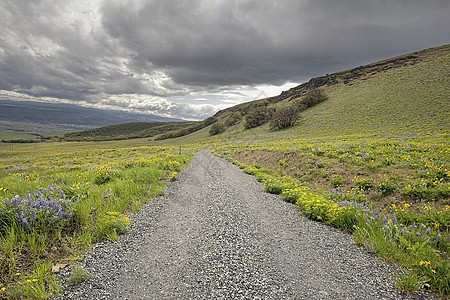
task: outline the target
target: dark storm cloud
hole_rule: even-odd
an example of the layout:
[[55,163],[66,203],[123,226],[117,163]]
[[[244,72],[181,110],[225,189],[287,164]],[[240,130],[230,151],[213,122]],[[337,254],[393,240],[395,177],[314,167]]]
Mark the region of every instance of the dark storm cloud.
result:
[[[56,99],[77,101],[102,106],[110,105],[125,108],[157,109],[164,102],[164,114],[190,118],[211,113],[222,103],[232,102],[231,96],[220,102],[213,94],[238,92],[254,88],[258,85],[281,85],[288,82],[300,83],[316,76],[371,62],[396,55],[449,43],[450,2],[446,0],[421,1],[417,0],[240,0],[106,1],[81,0],[77,1],[43,0],[39,1],[3,0],[0,4],[0,90],[38,97],[51,97]],[[182,102],[179,97],[186,96],[187,101],[203,94],[211,103]],[[179,102],[168,101],[171,97]]]
[[341,68],[423,47],[442,44],[448,41],[448,16],[450,5],[448,1],[337,1],[333,0],[323,1],[204,1],[193,0],[189,1],[157,1],[145,2],[141,5],[132,5],[122,2],[114,4],[108,2],[103,5],[103,26],[108,33],[134,52],[131,66],[139,73],[153,67],[162,68],[177,83],[205,86],[209,85],[270,83],[277,84],[290,80],[305,80],[320,73]]

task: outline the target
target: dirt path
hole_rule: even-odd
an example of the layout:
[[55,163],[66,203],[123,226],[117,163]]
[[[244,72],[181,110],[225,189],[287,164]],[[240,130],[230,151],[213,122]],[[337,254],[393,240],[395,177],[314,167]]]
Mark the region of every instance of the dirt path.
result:
[[155,199],[134,217],[132,229],[115,243],[101,243],[83,261],[84,269],[95,275],[92,279],[74,287],[63,288],[64,297],[71,299],[197,299],[212,298],[287,299],[412,299],[396,292],[391,275],[396,271],[393,266],[382,262],[355,245],[350,236],[322,224],[308,220],[300,215],[295,206],[281,201],[279,197],[265,193],[262,186],[255,179],[224,160],[216,157],[205,149],[196,154],[192,162],[175,183],[168,187],[165,196]]

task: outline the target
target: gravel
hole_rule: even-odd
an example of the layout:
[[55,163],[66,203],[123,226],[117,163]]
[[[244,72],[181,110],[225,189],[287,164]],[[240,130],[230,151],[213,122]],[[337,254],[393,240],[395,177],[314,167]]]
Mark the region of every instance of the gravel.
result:
[[333,228],[301,216],[294,205],[284,202],[278,196],[265,193],[261,184],[235,166],[215,156],[208,150],[201,150],[195,156],[192,162],[173,184],[167,188],[165,196],[154,199],[140,211],[133,216],[131,229],[115,243],[107,242],[100,243],[80,261],[83,268],[94,275],[91,279],[75,286],[63,285],[59,299],[221,299],[227,298],[262,299],[430,299],[431,295],[421,294],[409,296],[398,293],[394,285],[393,275],[397,270],[395,266],[381,261],[353,243],[352,237]]

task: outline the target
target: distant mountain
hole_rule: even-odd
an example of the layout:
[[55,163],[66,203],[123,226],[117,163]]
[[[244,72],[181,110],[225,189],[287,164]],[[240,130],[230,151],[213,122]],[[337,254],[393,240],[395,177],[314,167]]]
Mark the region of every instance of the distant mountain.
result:
[[0,122],[33,124],[61,126],[66,128],[73,127],[77,130],[86,129],[105,126],[126,123],[139,122],[169,122],[184,121],[180,119],[168,118],[149,114],[145,114],[112,110],[106,110],[91,108],[87,108],[69,104],[47,103],[31,101],[0,100]]

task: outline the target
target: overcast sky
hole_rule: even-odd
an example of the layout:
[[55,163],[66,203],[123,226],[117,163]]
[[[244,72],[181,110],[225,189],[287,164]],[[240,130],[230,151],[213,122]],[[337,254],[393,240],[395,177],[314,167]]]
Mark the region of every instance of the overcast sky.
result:
[[49,101],[71,103],[95,107],[132,110],[185,119],[204,119],[220,109],[243,102],[275,95],[312,78],[398,55],[450,43],[450,0],[173,0],[169,1],[83,0],[0,0],[0,99]]

